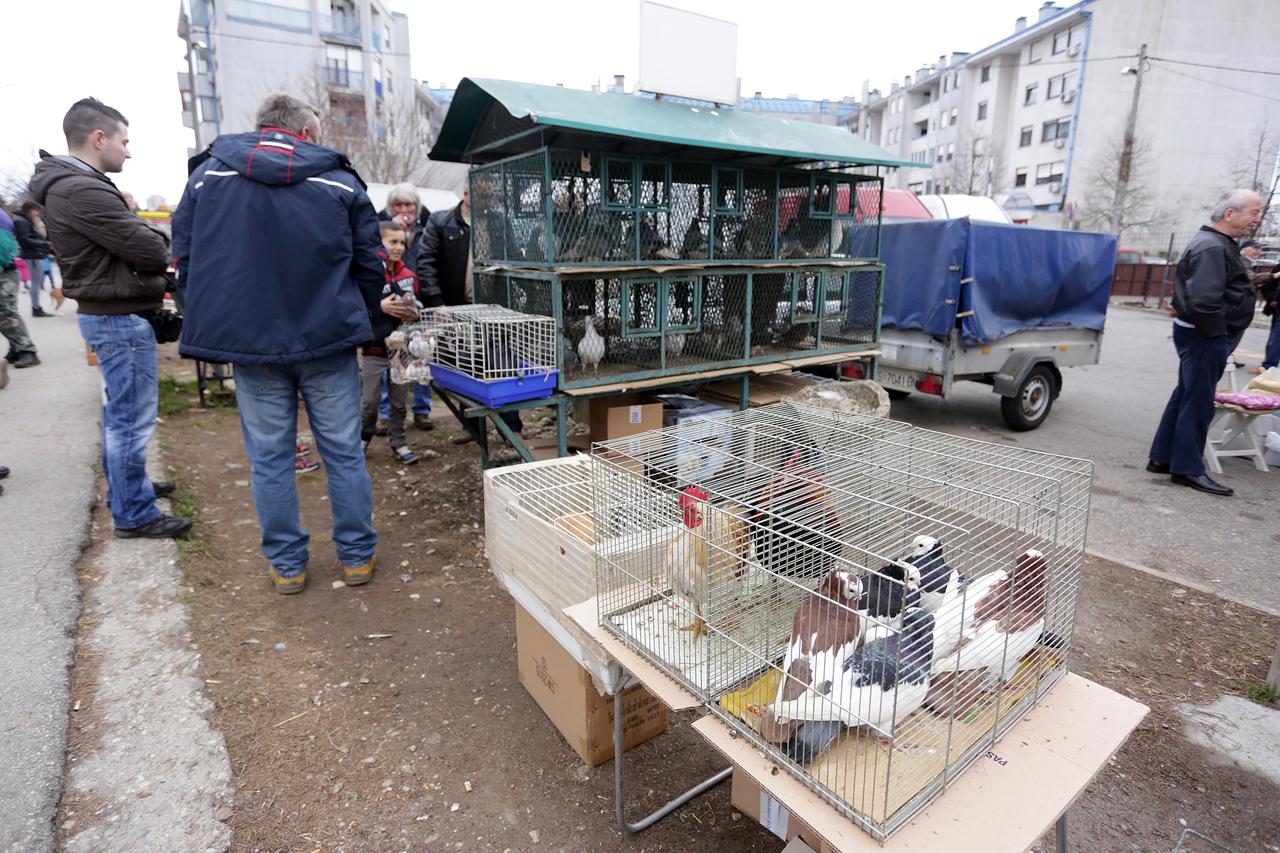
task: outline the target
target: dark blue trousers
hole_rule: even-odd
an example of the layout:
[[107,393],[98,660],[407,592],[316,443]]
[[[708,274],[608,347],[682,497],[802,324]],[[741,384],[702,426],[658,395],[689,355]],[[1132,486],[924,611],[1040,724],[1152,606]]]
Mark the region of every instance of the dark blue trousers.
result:
[[1203,454],[1210,424],[1215,412],[1214,395],[1233,347],[1233,338],[1229,334],[1206,340],[1197,330],[1174,324],[1173,339],[1180,361],[1178,381],[1163,414],[1149,453],[1149,460],[1170,465],[1171,474],[1200,475],[1205,473]]

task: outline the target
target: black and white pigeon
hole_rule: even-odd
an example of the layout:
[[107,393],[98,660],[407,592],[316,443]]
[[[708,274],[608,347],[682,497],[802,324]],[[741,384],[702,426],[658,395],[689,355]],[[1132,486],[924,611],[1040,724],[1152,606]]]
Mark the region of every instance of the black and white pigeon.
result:
[[906,609],[919,605],[919,597],[922,580],[921,571],[914,565],[904,560],[886,565],[877,571],[869,572],[863,581],[863,590],[856,608],[879,622],[896,621]]
[[947,564],[944,555],[942,541],[932,536],[921,535],[914,538],[908,551],[902,560],[917,567],[920,573],[919,605],[928,612],[935,613],[945,604],[958,596],[963,590],[967,581],[966,577]]
[[[894,726],[922,706],[929,690],[933,644],[934,616],[918,607],[904,612],[901,629],[861,647],[845,662],[841,676],[836,681],[819,684],[814,692],[822,694],[827,701],[823,703],[836,719],[812,719],[803,723],[783,748],[784,753],[801,765],[808,765],[836,738],[842,725],[852,727],[871,725],[893,739]],[[779,710],[784,717],[793,712],[802,714],[819,703],[802,699],[792,703],[780,703]]]

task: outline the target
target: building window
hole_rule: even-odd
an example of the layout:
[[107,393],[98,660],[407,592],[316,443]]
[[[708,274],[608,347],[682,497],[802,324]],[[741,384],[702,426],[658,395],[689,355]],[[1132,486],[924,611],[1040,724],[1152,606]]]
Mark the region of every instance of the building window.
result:
[[947,149],[946,160],[949,161],[953,160],[956,145],[954,141],[948,144]]
[[255,0],[229,0],[226,8],[228,17],[249,23],[289,30],[307,32],[311,31],[312,25],[311,4],[310,0],[274,0],[268,3]]
[[1028,171],[1027,167],[1020,167],[1015,169],[1014,182],[1014,187],[1023,187],[1027,184]]
[[952,87],[953,91],[960,89],[960,77],[959,72],[954,72],[952,79]]
[[991,64],[981,66],[980,82],[984,83],[990,81],[991,77]]
[[1044,122],[1042,129],[1042,142],[1046,142],[1061,139],[1069,138],[1071,121],[1068,117],[1054,121]]
[[1033,42],[1029,45],[1028,60],[1031,63],[1039,62],[1043,57],[1044,39]]
[[1073,28],[1056,33],[1053,38],[1052,54],[1057,55],[1066,52],[1070,46],[1077,44],[1081,41],[1081,36],[1078,28]]
[[220,120],[220,116],[217,99],[215,97],[202,95],[199,99],[200,103],[200,118],[202,122],[216,123]]
[[944,76],[942,84],[942,92],[944,93],[948,92],[949,88],[949,77]]
[[949,122],[951,126],[957,125],[958,120],[958,107],[953,107],[950,112],[950,120]]
[[983,101],[978,103],[977,112],[977,120],[981,121],[986,119],[988,114],[988,101]]
[[[945,150],[942,146],[936,149],[936,155],[935,161],[939,163],[944,161],[945,154]],[[933,152],[935,149],[931,149]]]
[[1036,178],[1035,182],[1037,186],[1061,182],[1064,174],[1065,161],[1055,161],[1050,163],[1038,164],[1036,171]]
[[1026,87],[1024,93],[1024,105],[1030,105],[1036,103],[1038,88],[1038,84],[1031,84]]
[[1033,137],[1033,126],[1028,126],[1021,129],[1020,136],[1019,147],[1027,147],[1031,145]]
[[328,84],[346,88],[363,89],[362,52],[358,49],[332,44],[326,45],[325,77]]

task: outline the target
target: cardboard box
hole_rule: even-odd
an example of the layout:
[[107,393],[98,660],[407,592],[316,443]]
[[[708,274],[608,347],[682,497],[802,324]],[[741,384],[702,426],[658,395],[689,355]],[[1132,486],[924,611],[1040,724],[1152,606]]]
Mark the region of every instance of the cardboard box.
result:
[[787,842],[798,841],[815,851],[831,850],[811,827],[793,815],[779,802],[771,796],[748,774],[735,766],[731,781],[731,805],[745,815],[756,821],[782,840]]
[[[613,697],[599,694],[588,672],[523,608],[516,604],[516,621],[519,680],[555,726],[588,766],[595,767],[613,758]],[[629,749],[665,731],[668,726],[668,708],[641,686],[635,685],[625,691],[624,748]]]
[[643,394],[624,394],[615,396],[590,398],[588,419],[591,441],[595,442],[621,438],[643,432],[659,429],[663,427],[663,406],[661,402]]
[[[767,374],[752,376],[749,383],[748,402],[749,408],[776,403],[813,385],[828,381],[807,373],[793,372]],[[703,386],[699,393],[731,404],[736,408],[740,399],[740,384],[736,379]]]

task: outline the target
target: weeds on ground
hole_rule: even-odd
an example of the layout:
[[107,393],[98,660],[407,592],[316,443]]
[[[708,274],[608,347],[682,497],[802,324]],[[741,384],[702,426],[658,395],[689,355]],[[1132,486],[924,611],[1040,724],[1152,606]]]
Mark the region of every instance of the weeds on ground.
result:
[[159,391],[158,412],[161,416],[169,417],[183,413],[190,408],[190,395],[199,393],[195,380],[183,383],[171,377],[167,376],[161,378],[159,382]]
[[1251,679],[1240,682],[1231,682],[1228,686],[1232,689],[1237,691],[1247,698],[1256,703],[1264,705],[1280,703],[1280,689],[1268,683]]

